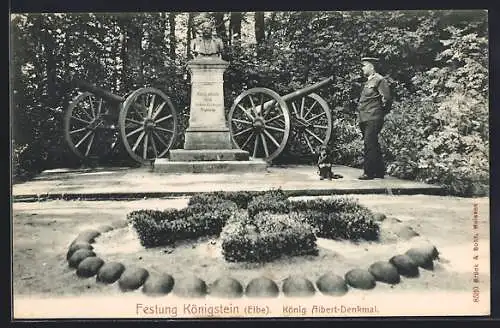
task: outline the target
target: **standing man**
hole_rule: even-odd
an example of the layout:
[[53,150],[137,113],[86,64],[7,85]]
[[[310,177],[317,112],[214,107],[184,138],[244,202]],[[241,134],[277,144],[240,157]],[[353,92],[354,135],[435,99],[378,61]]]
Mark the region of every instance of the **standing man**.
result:
[[212,32],[213,28],[211,22],[205,22],[200,26],[202,34],[194,39],[192,43],[192,51],[196,57],[200,56],[205,57],[220,57],[222,53],[223,49],[223,43],[221,39],[212,36]]
[[368,78],[361,93],[358,104],[360,126],[364,142],[364,174],[357,179],[363,180],[371,180],[375,178],[379,178],[383,179],[385,174],[385,167],[379,141],[378,136],[383,126],[385,116],[390,109],[391,101],[391,95],[388,83],[384,77],[377,72],[375,66],[378,62],[378,58],[369,57],[365,57],[361,59],[363,74]]

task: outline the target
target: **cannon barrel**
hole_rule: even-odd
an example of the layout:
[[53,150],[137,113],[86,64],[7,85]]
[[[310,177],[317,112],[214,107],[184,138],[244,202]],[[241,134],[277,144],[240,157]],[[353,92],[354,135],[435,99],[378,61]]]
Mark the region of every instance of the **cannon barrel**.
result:
[[106,101],[118,103],[123,103],[126,99],[120,96],[114,94],[104,89],[98,87],[92,84],[85,81],[79,80],[73,80],[74,85],[83,90],[86,91],[90,92],[106,100]]
[[332,81],[333,81],[333,76],[330,76],[330,77],[326,79],[316,83],[312,85],[293,92],[286,95],[282,96],[283,101],[287,102],[301,97],[306,96],[314,92],[318,89],[328,84]]
[[[291,101],[301,97],[304,97],[314,92],[318,89],[332,82],[334,78],[332,75],[328,78],[323,80],[312,85],[293,92],[285,95],[281,97],[284,102]],[[275,100],[271,100],[263,103],[263,110],[266,111],[270,106],[274,106],[276,102]],[[256,110],[258,113],[262,109],[257,105]]]

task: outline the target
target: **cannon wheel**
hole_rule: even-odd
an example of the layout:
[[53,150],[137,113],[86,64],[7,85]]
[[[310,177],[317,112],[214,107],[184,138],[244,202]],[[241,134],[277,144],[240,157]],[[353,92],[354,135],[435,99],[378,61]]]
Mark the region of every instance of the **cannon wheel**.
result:
[[[275,158],[282,152],[286,145],[290,131],[290,115],[286,104],[276,92],[266,88],[254,88],[246,91],[239,95],[235,100],[228,115],[229,127],[233,142],[240,148],[249,152],[253,158],[263,158],[267,161],[271,161]],[[263,111],[259,110],[265,102],[272,102],[271,106],[265,107]]]
[[330,139],[332,131],[332,122],[331,111],[326,101],[317,94],[313,93],[305,97],[288,102],[288,106],[291,110],[290,114],[292,118],[292,124],[288,147],[289,154],[298,156],[306,156],[313,155],[321,145],[326,145]]
[[118,130],[108,117],[113,112],[110,108],[112,105],[97,97],[93,94],[89,92],[84,92],[75,97],[70,104],[64,115],[64,132],[65,140],[72,152],[79,158],[84,159],[91,157],[101,158],[110,153],[119,141]]
[[177,136],[178,123],[176,111],[169,97],[159,90],[154,88],[142,88],[133,92],[127,97],[120,110],[119,121],[120,134],[124,146],[127,151],[134,160],[140,163],[146,163],[157,158],[164,157],[168,152],[174,143]]

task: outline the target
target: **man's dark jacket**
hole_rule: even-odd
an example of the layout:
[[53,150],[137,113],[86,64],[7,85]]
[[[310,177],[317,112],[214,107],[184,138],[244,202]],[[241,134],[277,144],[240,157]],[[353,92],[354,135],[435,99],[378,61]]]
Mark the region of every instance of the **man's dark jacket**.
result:
[[364,86],[358,103],[359,117],[360,122],[370,121],[371,120],[382,119],[390,109],[391,101],[392,100],[389,85],[385,78],[378,73],[375,73],[369,77]]

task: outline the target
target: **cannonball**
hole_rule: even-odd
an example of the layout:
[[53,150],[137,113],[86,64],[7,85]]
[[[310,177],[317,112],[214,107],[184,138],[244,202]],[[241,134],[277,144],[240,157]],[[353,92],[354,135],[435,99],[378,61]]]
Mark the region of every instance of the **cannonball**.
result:
[[374,213],[373,217],[375,221],[381,222],[385,220],[388,217],[383,213]]
[[375,280],[390,284],[396,284],[400,282],[400,277],[397,268],[392,264],[388,262],[383,261],[379,261],[374,263],[370,266],[368,270],[373,276]]
[[104,261],[103,260],[99,258],[94,256],[95,257],[88,257],[81,261],[78,266],[77,269],[76,274],[80,277],[84,277],[86,278],[91,277],[97,274],[97,273],[104,263]]
[[120,277],[124,271],[125,270],[125,266],[121,263],[117,262],[108,262],[103,265],[99,270],[97,274],[96,281],[99,282],[110,284],[116,282]]
[[78,242],[76,243],[71,244],[68,250],[66,258],[67,258],[68,261],[70,258],[74,253],[76,251],[80,249],[82,249],[93,250],[93,246],[90,244],[86,242]]
[[74,243],[78,242],[82,242],[93,243],[98,236],[100,236],[101,233],[99,231],[92,229],[88,229],[90,230],[85,230],[79,233],[74,242]]
[[143,285],[149,275],[149,273],[146,269],[138,267],[129,267],[124,270],[118,281],[119,287],[122,291],[129,291],[138,289],[139,287]]
[[372,289],[375,287],[376,283],[375,277],[368,271],[364,269],[353,269],[346,273],[345,278],[346,282],[351,286],[355,288],[362,289]]
[[315,288],[312,282],[307,279],[303,277],[297,276],[290,276],[283,281],[282,289],[285,296],[292,297],[302,297],[313,296],[315,293]]
[[245,293],[247,297],[277,297],[279,294],[279,289],[277,284],[272,280],[268,278],[264,277],[258,277],[250,281],[246,288]]
[[242,297],[243,293],[243,287],[239,281],[231,277],[224,276],[218,279],[211,285],[210,290],[210,294],[216,297],[227,298],[237,298]]
[[392,257],[389,261],[392,264],[397,268],[399,274],[405,277],[409,277],[410,278],[419,276],[419,272],[418,265],[407,255],[397,255]]
[[111,231],[114,229],[111,225],[103,225],[99,227],[96,230],[100,232],[101,234],[104,233]]
[[96,256],[96,253],[91,250],[87,249],[77,249],[71,256],[68,261],[70,267],[73,268],[77,268],[81,261],[83,261],[85,258],[90,257]]
[[419,235],[419,234],[413,230],[413,228],[405,224],[400,224],[396,227],[395,232],[401,240],[408,240],[414,237],[420,236]]
[[144,284],[142,289],[143,293],[151,296],[158,295],[163,295],[167,294],[171,292],[174,285],[174,280],[172,276],[168,274],[165,273],[161,274],[149,275]]
[[433,254],[431,249],[416,247],[409,249],[405,254],[409,256],[416,265],[425,269],[429,270],[433,270],[434,267],[433,262]]
[[348,292],[348,288],[347,284],[344,279],[340,276],[333,273],[326,273],[319,278],[316,283],[318,290],[322,293],[326,295],[335,296],[342,296]]
[[417,248],[429,254],[430,254],[431,259],[434,260],[439,258],[439,253],[436,247],[433,245],[427,242],[423,242],[416,246],[416,248]]
[[117,229],[126,228],[128,226],[128,222],[125,220],[119,220],[112,222],[111,225],[114,228],[112,229]]
[[173,290],[173,292],[176,296],[189,298],[204,297],[207,293],[207,286],[205,282],[199,278],[194,276],[190,276],[179,280],[176,279]]

